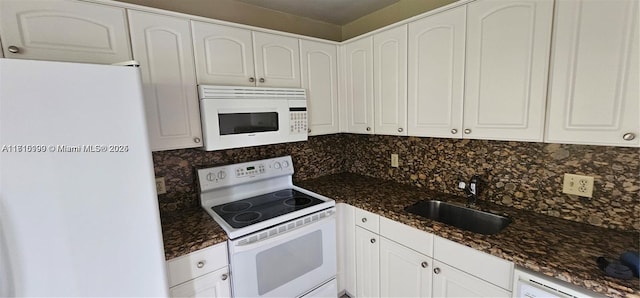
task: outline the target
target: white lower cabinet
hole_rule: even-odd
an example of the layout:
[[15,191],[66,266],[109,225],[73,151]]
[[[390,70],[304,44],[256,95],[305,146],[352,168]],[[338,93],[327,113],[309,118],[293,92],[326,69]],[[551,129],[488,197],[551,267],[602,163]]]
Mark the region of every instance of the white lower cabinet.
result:
[[454,268],[438,261],[434,261],[433,287],[432,297],[511,297],[511,292],[505,290],[465,272]]
[[171,297],[231,297],[231,288],[229,274],[229,264],[227,254],[227,245],[226,242],[199,250],[190,254],[167,261],[167,267],[169,283],[169,289]]
[[380,297],[430,297],[432,285],[432,260],[431,258],[385,238],[380,236]]
[[356,227],[355,236],[355,244],[356,252],[355,256],[356,264],[356,297],[379,297],[380,292],[379,283],[379,264],[380,260],[379,251],[379,235],[360,227]]

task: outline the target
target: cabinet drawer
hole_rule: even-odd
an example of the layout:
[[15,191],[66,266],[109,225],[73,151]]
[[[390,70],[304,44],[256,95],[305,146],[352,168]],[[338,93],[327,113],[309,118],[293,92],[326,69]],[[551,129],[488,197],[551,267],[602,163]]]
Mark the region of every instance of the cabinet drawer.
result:
[[170,260],[167,263],[167,267],[169,282],[169,286],[172,287],[176,285],[213,271],[219,269],[228,265],[227,246],[226,242],[225,242],[191,253],[187,255]]
[[433,235],[431,234],[417,229],[389,219],[380,216],[379,223],[380,235],[388,239],[392,240],[429,257],[433,256]]
[[178,298],[179,297],[231,297],[230,292],[230,283],[228,267],[224,267],[216,271],[209,273],[197,278],[169,289],[170,293],[170,297]]
[[356,207],[355,215],[355,219],[356,225],[366,229],[375,233],[379,233],[379,215],[360,209]]
[[451,266],[480,278],[504,289],[511,290],[512,286],[512,280],[514,267],[513,263],[486,253],[481,252],[469,247],[435,236],[434,237],[434,259],[438,260]]

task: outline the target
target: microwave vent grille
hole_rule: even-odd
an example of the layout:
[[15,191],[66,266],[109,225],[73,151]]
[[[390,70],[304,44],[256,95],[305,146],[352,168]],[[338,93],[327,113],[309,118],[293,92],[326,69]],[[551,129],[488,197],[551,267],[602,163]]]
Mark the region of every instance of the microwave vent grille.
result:
[[299,88],[269,88],[253,87],[231,86],[222,86],[200,85],[199,88],[200,99],[267,99],[276,98],[299,99],[306,99],[306,90]]

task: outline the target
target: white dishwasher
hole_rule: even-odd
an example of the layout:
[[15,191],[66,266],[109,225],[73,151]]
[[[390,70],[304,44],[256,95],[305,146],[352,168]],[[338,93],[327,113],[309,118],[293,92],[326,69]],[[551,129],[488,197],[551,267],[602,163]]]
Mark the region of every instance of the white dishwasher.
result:
[[553,298],[557,297],[561,298],[574,297],[578,298],[605,297],[605,296],[599,294],[577,286],[566,283],[566,282],[521,268],[515,268],[515,274],[513,292],[513,297],[536,298],[546,297]]

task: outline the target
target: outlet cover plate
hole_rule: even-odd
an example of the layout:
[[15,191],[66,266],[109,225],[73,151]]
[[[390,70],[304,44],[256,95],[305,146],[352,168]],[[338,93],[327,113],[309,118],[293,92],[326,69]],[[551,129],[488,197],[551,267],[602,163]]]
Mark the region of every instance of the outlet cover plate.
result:
[[591,198],[593,194],[594,178],[590,176],[586,176],[566,173],[564,174],[563,189],[563,193],[571,194]]
[[399,158],[398,154],[391,154],[391,167],[399,167]]
[[164,194],[168,191],[166,191],[165,181],[164,177],[160,177],[155,179],[156,183],[156,187],[157,193],[158,195],[163,194]]

